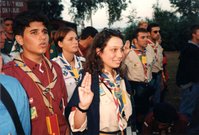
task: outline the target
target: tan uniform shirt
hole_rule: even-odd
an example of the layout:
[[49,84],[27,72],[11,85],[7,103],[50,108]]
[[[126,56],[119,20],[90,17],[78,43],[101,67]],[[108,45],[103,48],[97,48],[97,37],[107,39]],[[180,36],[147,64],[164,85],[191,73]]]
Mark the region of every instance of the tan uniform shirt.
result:
[[[118,124],[116,109],[116,104],[115,106],[114,100],[112,95],[105,85],[102,83],[100,83],[100,131],[108,132],[112,132],[120,130]],[[125,84],[124,80],[121,80],[120,88],[122,89],[126,100],[126,104],[125,102],[124,105],[125,118],[122,119],[122,121],[124,129],[127,127],[127,121],[131,115],[132,113],[132,108],[130,99],[130,95],[127,93]],[[76,129],[74,127],[74,115],[75,111],[72,111],[69,116],[69,120],[71,127],[72,131],[84,131],[87,127],[87,118],[86,120],[81,127],[82,128]]]
[[145,76],[144,69],[143,65],[139,57],[133,49],[129,52],[129,53],[124,61],[124,62],[127,66],[127,74],[128,80],[140,82],[150,82],[152,78],[152,66],[154,63],[155,59],[153,53],[147,49],[146,51],[147,67],[147,73]]
[[[160,71],[161,70],[163,70],[163,62],[162,64],[163,60],[163,49],[158,43],[154,44],[155,43],[149,43],[147,47],[149,51],[150,49],[151,53],[155,55],[155,58],[156,60],[153,66],[152,71],[152,72],[156,73]],[[153,49],[156,48],[156,51]]]

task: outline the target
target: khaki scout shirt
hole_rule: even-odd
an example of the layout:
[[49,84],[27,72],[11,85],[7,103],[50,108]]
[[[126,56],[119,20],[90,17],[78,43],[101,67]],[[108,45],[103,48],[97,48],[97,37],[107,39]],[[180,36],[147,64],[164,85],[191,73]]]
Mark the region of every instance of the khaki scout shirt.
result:
[[134,50],[131,50],[124,61],[124,62],[127,66],[127,74],[128,80],[132,81],[141,82],[150,82],[152,78],[152,66],[154,63],[155,59],[153,54],[147,49],[146,51],[147,67],[147,74],[145,77],[144,69],[143,65],[139,57]]
[[[156,73],[162,70],[163,70],[163,49],[158,43],[154,44],[155,43],[149,43],[147,47],[149,51],[150,49],[151,53],[151,54],[155,55],[155,58],[156,60],[153,66],[152,71],[154,73]],[[156,48],[157,46],[157,52],[156,54],[152,46],[154,45]]]
[[[118,122],[116,110],[116,106],[112,95],[105,85],[102,83],[100,83],[100,125],[100,131],[108,132],[112,132],[120,130],[118,124]],[[120,88],[122,89],[126,100],[126,104],[125,102],[124,105],[125,118],[122,119],[122,121],[124,129],[127,127],[127,121],[131,115],[132,113],[132,108],[130,99],[130,95],[127,93],[125,84],[124,80],[121,80]],[[74,126],[74,117],[75,111],[72,111],[69,116],[69,122],[71,126],[72,131],[76,132],[79,131],[84,131],[87,127],[87,118],[85,121],[79,129],[75,129]]]

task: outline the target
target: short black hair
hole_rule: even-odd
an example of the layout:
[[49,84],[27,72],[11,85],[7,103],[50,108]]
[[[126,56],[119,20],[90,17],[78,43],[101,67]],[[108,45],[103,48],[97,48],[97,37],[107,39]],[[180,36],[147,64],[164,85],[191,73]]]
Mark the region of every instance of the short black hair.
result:
[[10,20],[8,21],[13,21],[14,23],[14,19],[13,18],[9,18],[7,17],[5,18],[4,18],[3,22],[7,21]]
[[147,28],[147,31],[150,32],[151,32],[152,28],[155,27],[160,27],[159,24],[155,23],[150,23]]
[[197,33],[195,32],[199,29],[199,25],[197,24],[193,25],[192,25],[190,29],[190,32],[192,38],[192,34]]
[[84,39],[83,40],[90,36],[91,36],[93,39],[98,32],[97,29],[93,28],[95,27],[89,26],[83,29],[81,34],[80,39]]
[[14,35],[23,35],[24,33],[25,28],[28,27],[29,27],[30,23],[33,22],[37,21],[38,22],[42,22],[47,29],[49,29],[49,21],[47,17],[42,13],[37,12],[33,11],[25,11],[20,13],[15,17],[14,22],[13,29]]
[[132,38],[130,39],[136,39],[138,36],[139,31],[140,32],[147,33],[147,30],[143,28],[139,28],[135,29],[132,35]]

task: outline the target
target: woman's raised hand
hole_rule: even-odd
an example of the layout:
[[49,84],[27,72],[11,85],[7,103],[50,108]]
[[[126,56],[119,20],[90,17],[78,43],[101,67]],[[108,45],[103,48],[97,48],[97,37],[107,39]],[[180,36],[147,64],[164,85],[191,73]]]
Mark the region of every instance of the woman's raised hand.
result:
[[87,73],[86,73],[83,79],[81,86],[78,88],[79,98],[80,99],[79,106],[81,109],[86,110],[88,109],[93,99],[94,94],[93,93],[91,90],[91,74]]

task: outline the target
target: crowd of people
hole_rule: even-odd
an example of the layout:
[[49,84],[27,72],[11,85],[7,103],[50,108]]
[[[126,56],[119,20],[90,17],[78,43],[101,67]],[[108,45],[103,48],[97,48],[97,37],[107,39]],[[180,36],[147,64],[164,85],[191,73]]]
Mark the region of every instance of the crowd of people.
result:
[[[166,69],[167,59],[161,44],[161,27],[156,23],[150,23],[143,21],[139,22],[138,27],[134,30],[130,40],[124,41],[124,35],[118,30],[106,28],[100,31],[90,26],[83,29],[79,37],[75,29],[68,27],[61,27],[55,31],[50,31],[48,18],[44,15],[40,13],[30,11],[26,11],[17,15],[15,19],[5,18],[3,24],[0,24],[0,47],[1,51],[0,62],[0,83],[1,87],[0,91],[1,95],[0,106],[0,134],[10,134],[14,135],[21,134],[30,135],[107,135],[122,135],[141,134],[145,135],[152,134],[160,135],[173,134],[195,134],[199,133],[197,129],[199,125],[195,120],[199,108],[197,102],[199,98],[198,92],[199,88],[199,25],[194,25],[191,29],[191,37],[186,46],[181,52],[180,61],[176,78],[178,86],[182,89],[182,98],[179,111],[164,99],[165,93],[167,86],[168,74]],[[6,92],[6,96],[2,94]]]

